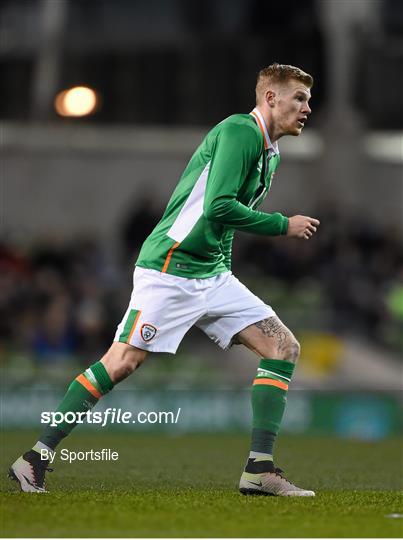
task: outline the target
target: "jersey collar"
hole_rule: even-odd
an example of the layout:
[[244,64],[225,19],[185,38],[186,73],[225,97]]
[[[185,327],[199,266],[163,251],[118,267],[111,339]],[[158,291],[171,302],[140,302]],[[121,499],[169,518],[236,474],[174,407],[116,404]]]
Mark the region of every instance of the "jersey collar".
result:
[[266,150],[268,150],[270,156],[274,154],[279,155],[279,150],[277,141],[274,143],[271,142],[267,128],[261,112],[255,107],[250,113],[255,119],[260,130],[261,130],[264,140],[264,145]]

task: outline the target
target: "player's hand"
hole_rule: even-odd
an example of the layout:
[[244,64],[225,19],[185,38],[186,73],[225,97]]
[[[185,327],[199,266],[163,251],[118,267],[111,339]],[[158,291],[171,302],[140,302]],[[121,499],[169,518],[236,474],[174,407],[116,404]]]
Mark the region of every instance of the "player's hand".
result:
[[297,215],[289,218],[287,236],[301,238],[308,240],[317,230],[317,228],[320,224],[319,220],[307,216]]

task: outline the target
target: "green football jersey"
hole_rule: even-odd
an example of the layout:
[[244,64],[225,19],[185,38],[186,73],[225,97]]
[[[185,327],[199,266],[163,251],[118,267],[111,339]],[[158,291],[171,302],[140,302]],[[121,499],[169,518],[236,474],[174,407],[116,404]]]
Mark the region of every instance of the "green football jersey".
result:
[[232,243],[235,230],[264,235],[276,235],[287,234],[288,218],[279,213],[269,214],[256,210],[268,193],[274,173],[280,162],[278,147],[271,142],[261,113],[256,108],[249,114],[235,114],[222,121],[211,130],[194,153],[169,201],[162,218],[142,245],[136,265],[187,278],[207,278],[230,270]]

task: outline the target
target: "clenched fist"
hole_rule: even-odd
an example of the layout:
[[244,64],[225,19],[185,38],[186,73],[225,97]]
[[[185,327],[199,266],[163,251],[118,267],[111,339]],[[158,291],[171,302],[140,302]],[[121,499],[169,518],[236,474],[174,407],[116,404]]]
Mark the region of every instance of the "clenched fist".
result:
[[317,231],[317,228],[320,224],[319,220],[307,216],[297,215],[290,218],[288,226],[287,236],[308,239]]

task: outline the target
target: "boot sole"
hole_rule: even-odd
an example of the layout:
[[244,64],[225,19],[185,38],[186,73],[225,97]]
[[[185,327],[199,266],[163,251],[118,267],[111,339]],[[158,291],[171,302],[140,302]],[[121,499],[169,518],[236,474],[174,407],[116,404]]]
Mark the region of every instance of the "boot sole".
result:
[[240,493],[247,496],[247,495],[264,496],[274,496],[274,494],[270,493],[255,489],[245,488],[239,488]]

